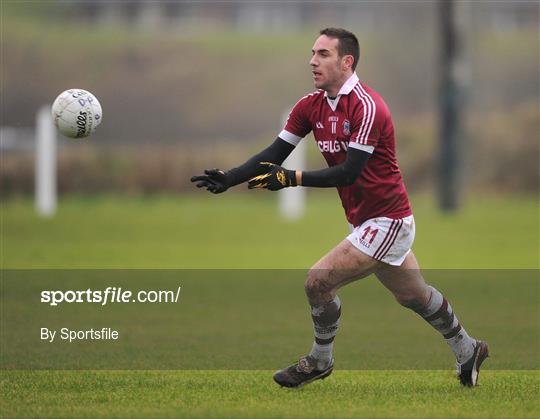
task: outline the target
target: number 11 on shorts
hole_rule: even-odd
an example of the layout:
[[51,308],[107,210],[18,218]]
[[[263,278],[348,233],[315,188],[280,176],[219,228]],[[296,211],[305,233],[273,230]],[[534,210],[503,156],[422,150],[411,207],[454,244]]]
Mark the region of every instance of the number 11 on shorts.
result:
[[[367,226],[364,230],[361,240],[364,242],[367,247],[372,244],[379,230],[380,229],[371,229],[371,226]],[[365,242],[368,235],[371,235],[369,242]]]

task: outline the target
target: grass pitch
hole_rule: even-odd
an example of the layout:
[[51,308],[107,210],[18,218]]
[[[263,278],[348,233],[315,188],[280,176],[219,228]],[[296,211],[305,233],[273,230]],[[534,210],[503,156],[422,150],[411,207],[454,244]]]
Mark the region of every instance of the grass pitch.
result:
[[538,372],[526,371],[482,371],[482,385],[473,389],[461,387],[449,371],[337,371],[327,379],[299,389],[291,390],[279,388],[271,380],[272,371],[34,371],[4,373],[1,385],[2,395],[2,411],[4,417],[167,417],[228,418],[232,417],[271,418],[377,418],[400,417],[431,418],[536,418],[539,406],[538,397]]
[[[456,269],[507,269],[508,277],[493,280],[490,287],[471,286],[461,294],[462,285],[443,284],[464,322],[490,339],[492,358],[487,360],[477,389],[463,389],[453,377],[450,352],[441,341],[429,358],[449,365],[446,370],[389,370],[411,359],[406,350],[415,333],[429,345],[438,342],[430,329],[391,301],[389,297],[374,280],[343,289],[345,303],[344,324],[336,345],[337,371],[328,379],[294,391],[279,388],[271,381],[272,370],[88,371],[61,371],[3,370],[0,385],[1,417],[486,417],[536,417],[539,407],[538,336],[538,282],[511,283],[515,269],[538,269],[538,223],[536,199],[479,198],[455,215],[438,214],[427,198],[413,199],[417,224],[416,254],[423,268]],[[272,194],[179,197],[150,199],[72,198],[61,202],[57,218],[43,221],[35,216],[30,201],[5,201],[2,208],[2,268],[294,268],[305,269],[346,235],[347,230],[335,192],[311,195],[307,215],[301,222],[290,224],[278,218]],[[310,327],[308,314],[298,327],[304,333],[291,349],[283,350],[278,367],[284,366],[310,343]],[[283,347],[279,333],[263,333],[269,347]],[[279,315],[290,322],[306,307],[294,306]],[[300,302],[302,290],[295,285],[283,292]],[[400,324],[411,328],[404,337],[391,329]],[[242,318],[249,326],[261,320],[259,314]],[[364,357],[369,360],[358,371],[355,360]],[[224,289],[220,293],[225,302],[235,298]],[[211,356],[214,349],[198,353],[202,357]],[[261,297],[261,308],[270,304]],[[420,343],[413,352],[425,350]]]
[[[265,191],[242,194],[230,192],[217,196],[203,193],[173,197],[136,198],[86,197],[65,199],[61,202],[56,218],[44,219],[37,218],[32,202],[23,200],[4,203],[2,210],[2,267],[7,268],[72,268],[195,269],[232,268],[307,269],[349,233],[337,193],[332,189],[309,194],[305,218],[292,224],[278,216],[276,195]],[[423,269],[536,269],[540,268],[538,203],[536,198],[476,197],[470,199],[460,212],[453,214],[440,214],[429,195],[412,198],[416,227],[416,237],[413,249]]]

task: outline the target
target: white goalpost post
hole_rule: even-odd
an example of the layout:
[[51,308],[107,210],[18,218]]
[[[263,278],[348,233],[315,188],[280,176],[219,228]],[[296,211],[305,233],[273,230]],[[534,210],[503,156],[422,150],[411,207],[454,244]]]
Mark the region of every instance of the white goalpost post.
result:
[[35,164],[35,203],[36,209],[39,215],[45,217],[49,217],[54,215],[56,211],[57,199],[56,164],[57,142],[57,136],[50,110],[50,105],[45,105],[38,110],[36,122],[36,127]]
[[[278,192],[279,211],[281,216],[286,219],[292,221],[300,219],[305,214],[306,189],[302,187],[296,187],[292,188],[285,188],[279,191]],[[306,166],[306,147],[305,140],[302,140],[284,162],[283,166],[290,169],[304,170]],[[282,119],[284,125],[289,112],[288,110]]]

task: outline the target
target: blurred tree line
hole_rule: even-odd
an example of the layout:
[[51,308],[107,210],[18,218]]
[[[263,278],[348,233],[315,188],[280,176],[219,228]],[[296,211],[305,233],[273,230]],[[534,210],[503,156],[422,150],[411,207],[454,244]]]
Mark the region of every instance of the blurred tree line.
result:
[[[32,190],[32,155],[21,145],[33,141],[31,132],[22,129],[34,126],[36,110],[66,88],[79,87],[92,91],[100,99],[104,110],[103,124],[85,146],[62,139],[59,164],[61,173],[61,192],[110,189],[139,191],[176,190],[187,187],[188,172],[202,167],[235,164],[272,140],[279,131],[284,112],[313,87],[308,63],[312,44],[321,26],[344,26],[358,34],[362,50],[358,76],[381,93],[393,111],[398,137],[400,159],[412,189],[428,187],[433,173],[436,132],[436,81],[437,35],[434,5],[427,2],[297,2],[253,2],[57,2],[9,2],[2,5],[2,95],[1,126],[18,129],[19,135],[11,143],[3,134],[1,191],[8,194]],[[468,65],[464,70],[468,77],[466,149],[471,183],[479,187],[534,192],[538,191],[539,73],[538,2],[471,2],[466,33]],[[316,167],[324,164],[312,149],[310,164]],[[510,161],[517,170],[507,170]]]

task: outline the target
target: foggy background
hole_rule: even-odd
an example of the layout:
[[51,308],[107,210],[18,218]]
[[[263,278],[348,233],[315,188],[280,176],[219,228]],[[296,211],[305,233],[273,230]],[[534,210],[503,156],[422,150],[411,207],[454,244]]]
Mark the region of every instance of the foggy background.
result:
[[[382,94],[393,113],[398,145],[398,156],[409,191],[432,191],[436,175],[438,61],[441,54],[436,2],[395,1],[375,2],[119,2],[50,1],[46,2],[2,2],[1,147],[2,155],[0,193],[6,198],[34,193],[34,128],[37,110],[68,88],[83,88],[95,94],[103,106],[103,122],[88,139],[71,140],[59,136],[58,177],[59,193],[108,193],[135,194],[180,193],[193,190],[188,178],[207,167],[231,168],[272,142],[281,129],[283,116],[300,97],[313,90],[309,64],[311,47],[321,28],[332,26],[346,27],[358,36],[362,53],[357,70],[360,79]],[[465,133],[461,139],[465,158],[464,187],[468,192],[483,191],[510,194],[538,194],[539,119],[539,3],[474,1],[466,3],[461,23],[464,30],[464,54],[468,62],[461,70],[467,85],[464,112]],[[326,166],[313,143],[308,146],[308,166],[313,169]]]

